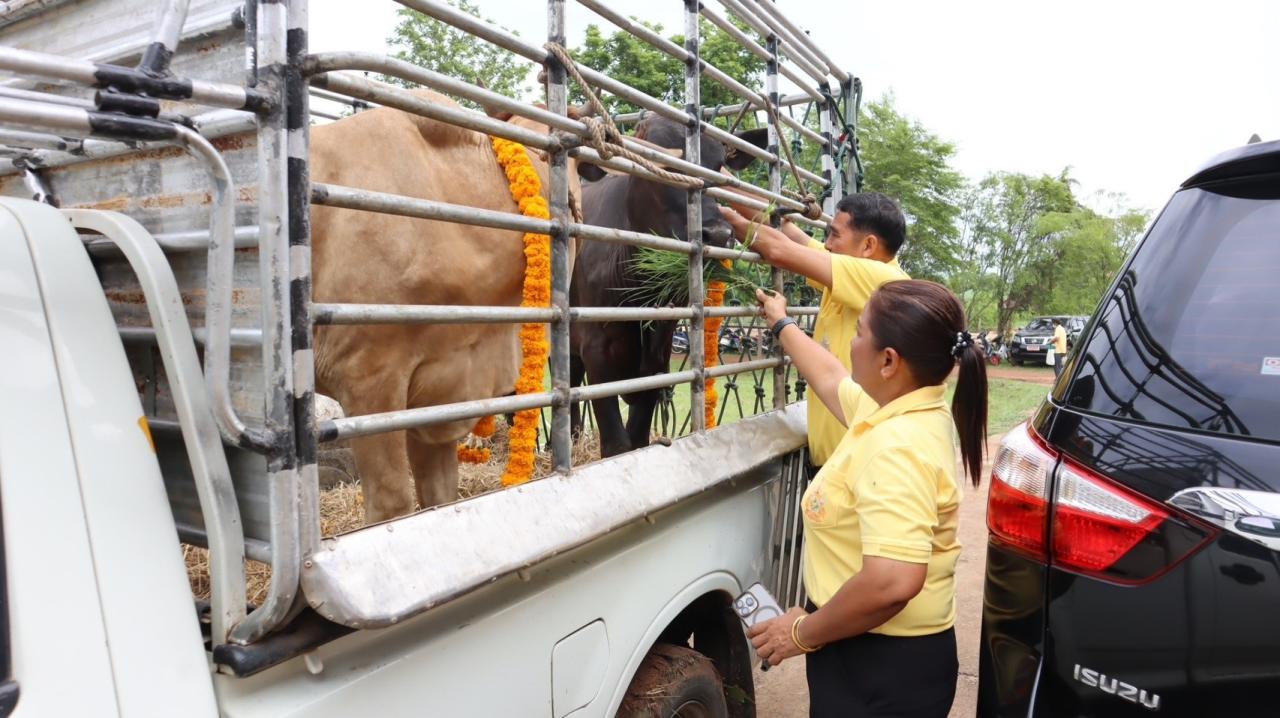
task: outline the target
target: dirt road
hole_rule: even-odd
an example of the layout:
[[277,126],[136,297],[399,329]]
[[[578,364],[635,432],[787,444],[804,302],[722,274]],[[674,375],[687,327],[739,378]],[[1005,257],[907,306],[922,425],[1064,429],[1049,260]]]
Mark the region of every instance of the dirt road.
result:
[[[986,550],[986,525],[985,516],[991,454],[999,445],[999,436],[990,439],[988,458],[981,487],[966,494],[961,506],[960,535],[963,546],[957,569],[957,619],[956,626],[960,668],[956,696],[950,716],[954,718],[968,718],[974,715],[977,689],[978,647]],[[808,718],[808,700],[803,658],[789,660],[765,673],[755,670],[757,714],[760,718]],[[1028,371],[1014,369],[1020,376],[1006,377],[1023,380]],[[1046,383],[1052,383],[1052,372],[1049,373]]]
[[1008,379],[1046,385],[1052,385],[1055,379],[1052,367],[1043,366],[1033,367],[1016,367],[1006,364],[998,366],[987,365],[987,374],[988,378]]

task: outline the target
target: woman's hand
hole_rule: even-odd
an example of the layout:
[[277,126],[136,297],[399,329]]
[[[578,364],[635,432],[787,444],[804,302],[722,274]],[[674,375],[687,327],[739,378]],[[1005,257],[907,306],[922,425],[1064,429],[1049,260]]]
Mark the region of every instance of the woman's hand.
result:
[[783,616],[754,625],[747,630],[747,634],[756,650],[759,657],[772,665],[778,665],[785,659],[803,654],[792,638],[792,625],[800,618],[809,614],[802,608],[794,607],[787,611]]
[[756,288],[756,296],[767,322],[766,326],[770,328],[778,321],[785,317],[787,308],[786,299],[782,294],[774,292],[768,293],[762,289]]

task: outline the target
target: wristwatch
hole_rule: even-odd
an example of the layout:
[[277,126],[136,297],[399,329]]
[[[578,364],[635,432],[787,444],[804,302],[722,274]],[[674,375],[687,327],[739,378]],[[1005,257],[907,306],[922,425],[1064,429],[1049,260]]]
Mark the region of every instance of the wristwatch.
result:
[[797,325],[796,320],[790,317],[784,317],[772,325],[771,332],[776,340],[780,338],[780,334],[787,325]]

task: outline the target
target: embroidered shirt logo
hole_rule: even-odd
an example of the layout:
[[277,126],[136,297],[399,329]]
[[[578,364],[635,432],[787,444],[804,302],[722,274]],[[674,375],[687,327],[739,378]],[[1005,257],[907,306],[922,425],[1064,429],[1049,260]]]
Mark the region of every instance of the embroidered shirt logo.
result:
[[827,510],[827,500],[822,488],[821,484],[815,484],[812,489],[808,492],[804,499],[804,509],[805,517],[811,521],[817,523],[822,523],[826,520]]

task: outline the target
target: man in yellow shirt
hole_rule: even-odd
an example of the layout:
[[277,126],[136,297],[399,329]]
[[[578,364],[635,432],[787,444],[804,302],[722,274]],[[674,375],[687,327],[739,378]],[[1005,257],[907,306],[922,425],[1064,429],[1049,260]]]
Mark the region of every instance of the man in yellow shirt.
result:
[[1055,378],[1060,377],[1066,356],[1067,348],[1067,333],[1060,319],[1055,318],[1052,321],[1054,327],[1053,342],[1054,350],[1055,354],[1053,367],[1054,367]]
[[[850,369],[849,348],[864,306],[872,293],[885,282],[910,278],[897,263],[896,255],[905,240],[906,222],[898,203],[884,194],[869,192],[848,195],[839,201],[825,243],[815,240],[789,221],[784,220],[778,229],[760,223],[749,250],[757,252],[771,265],[806,277],[810,285],[822,292],[813,338],[839,359],[846,369]],[[806,393],[808,417],[809,460],[815,470],[827,462],[846,429],[818,399],[810,385]],[[753,222],[739,210],[721,208],[722,215],[730,224],[739,240],[744,241]]]

